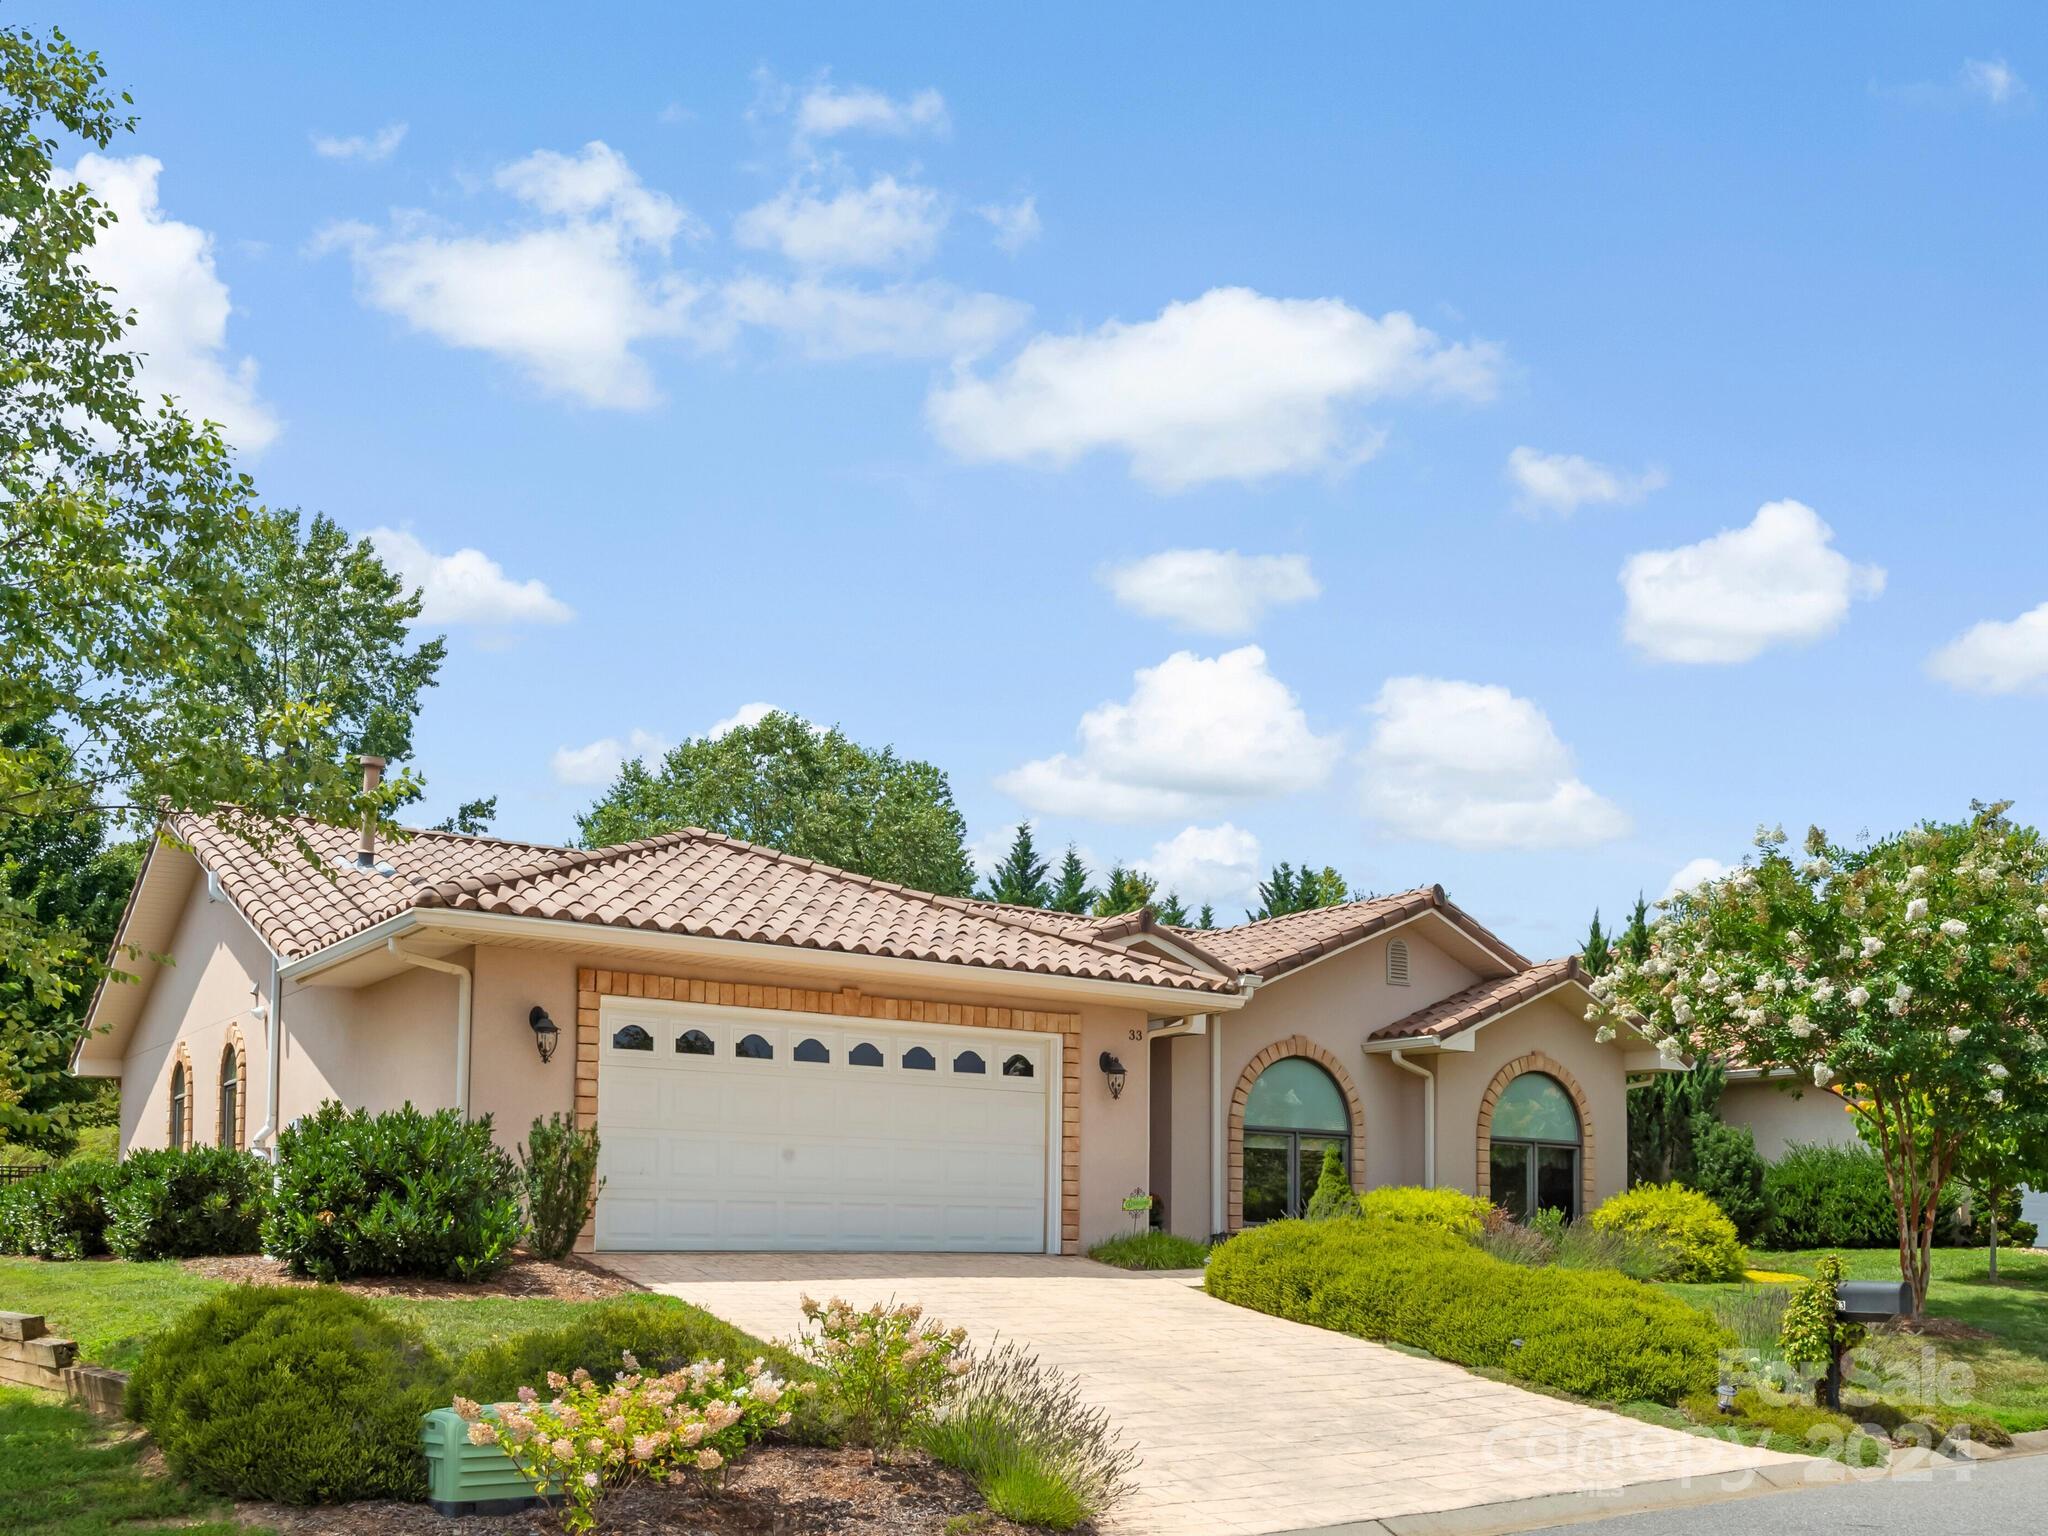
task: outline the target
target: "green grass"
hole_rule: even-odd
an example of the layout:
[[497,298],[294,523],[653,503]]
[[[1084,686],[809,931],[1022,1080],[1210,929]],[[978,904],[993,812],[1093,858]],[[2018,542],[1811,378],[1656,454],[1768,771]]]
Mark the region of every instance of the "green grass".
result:
[[1110,1239],[1091,1249],[1089,1256],[1098,1262],[1126,1269],[1153,1270],[1192,1269],[1204,1267],[1211,1249],[1208,1244],[1155,1230]]
[[136,1466],[142,1443],[136,1438],[110,1436],[104,1426],[47,1393],[0,1385],[0,1530],[15,1536],[113,1536],[158,1524],[173,1526],[185,1536],[259,1536],[253,1529],[233,1522],[221,1501],[195,1493],[170,1480],[147,1475]]
[[[2048,1428],[2048,1254],[2000,1250],[1998,1282],[1989,1279],[1987,1251],[1980,1249],[1934,1249],[1927,1313],[1992,1335],[1978,1340],[1887,1334],[1876,1335],[1866,1346],[1887,1386],[1883,1395],[1901,1401],[1933,1402],[1945,1408],[1983,1416],[2014,1432]],[[1664,1288],[1727,1319],[1751,1286],[1671,1283]],[[1888,1250],[1843,1250],[1850,1279],[1898,1280],[1897,1253]],[[1754,1254],[1753,1268],[1809,1275],[1825,1250]]]

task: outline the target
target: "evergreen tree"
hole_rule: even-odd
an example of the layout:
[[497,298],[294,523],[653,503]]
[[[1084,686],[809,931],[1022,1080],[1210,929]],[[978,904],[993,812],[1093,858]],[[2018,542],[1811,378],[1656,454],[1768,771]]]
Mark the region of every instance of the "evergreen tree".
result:
[[1149,904],[1157,884],[1140,870],[1128,868],[1119,863],[1113,866],[1104,889],[1091,908],[1092,914],[1099,917],[1113,916],[1134,911]]
[[1184,927],[1188,925],[1189,919],[1185,908],[1176,892],[1169,891],[1164,897],[1155,904],[1155,916],[1161,924]]
[[1254,921],[1300,911],[1345,903],[1353,898],[1347,882],[1334,868],[1326,865],[1318,869],[1305,863],[1298,872],[1290,863],[1284,862],[1274,867],[1268,880],[1259,884],[1259,908],[1247,913],[1248,920]]
[[1603,928],[1597,908],[1582,948],[1582,964],[1589,975],[1597,975],[1609,965],[1613,958],[1611,952],[1614,940]]
[[1046,904],[1050,910],[1075,914],[1087,913],[1098,895],[1089,882],[1089,874],[1074,845],[1068,844],[1056,880]]
[[1209,903],[1205,902],[1200,909],[1195,926],[1200,929],[1206,931],[1215,929],[1215,923],[1213,906]]
[[1046,881],[1048,863],[1038,855],[1029,820],[1017,827],[1007,855],[991,876],[986,892],[987,899],[1003,903],[1042,908],[1048,906],[1053,893]]
[[1639,891],[1628,925],[1619,938],[1615,947],[1622,957],[1639,964],[1648,959],[1651,945],[1650,927],[1647,916],[1647,902]]

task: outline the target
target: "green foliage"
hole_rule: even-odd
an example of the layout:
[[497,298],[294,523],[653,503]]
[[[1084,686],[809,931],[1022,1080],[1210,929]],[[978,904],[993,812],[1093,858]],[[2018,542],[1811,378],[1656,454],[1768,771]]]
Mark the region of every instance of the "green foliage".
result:
[[127,1412],[149,1429],[172,1471],[208,1492],[304,1505],[370,1498],[419,1499],[425,1493],[425,1469],[419,1446],[420,1415],[448,1401],[446,1366],[414,1329],[396,1322],[362,1299],[328,1288],[233,1287],[191,1311],[149,1344],[128,1385]]
[[1155,916],[1160,924],[1176,927],[1189,926],[1189,915],[1181,899],[1175,891],[1168,891],[1164,897],[1156,898],[1153,903]]
[[1663,1251],[1650,1242],[1619,1231],[1598,1229],[1586,1221],[1570,1222],[1561,1211],[1547,1207],[1534,1213],[1526,1224],[1494,1220],[1478,1238],[1478,1244],[1488,1254],[1508,1262],[1533,1267],[1551,1266],[1562,1269],[1615,1271],[1637,1281],[1656,1280],[1668,1266]]
[[1691,1129],[1691,1170],[1682,1181],[1712,1200],[1734,1225],[1740,1241],[1755,1242],[1763,1231],[1768,1209],[1765,1191],[1766,1165],[1756,1149],[1753,1132],[1747,1127],[1727,1124],[1714,1115],[1695,1116]]
[[1141,1233],[1121,1235],[1099,1244],[1090,1250],[1089,1257],[1098,1262],[1125,1269],[1142,1270],[1165,1270],[1199,1268],[1206,1263],[1211,1250],[1208,1244],[1153,1228]]
[[1597,1231],[1615,1232],[1655,1247],[1665,1258],[1661,1278],[1690,1282],[1740,1280],[1745,1268],[1745,1256],[1733,1224],[1707,1196],[1674,1182],[1666,1185],[1642,1185],[1615,1195],[1590,1214],[1589,1223]]
[[1358,1216],[1361,1211],[1360,1200],[1350,1183],[1345,1161],[1338,1145],[1333,1143],[1325,1147],[1315,1188],[1307,1204],[1306,1217],[1310,1220],[1324,1220]]
[[[1735,1394],[1733,1414],[1723,1413],[1713,1394],[1697,1394],[1687,1398],[1682,1406],[1696,1422],[1715,1427],[1751,1431],[1750,1441],[1762,1433],[1789,1443],[1782,1448],[1839,1459],[1854,1467],[1878,1467],[1888,1461],[1888,1446],[1862,1431],[1855,1417],[1810,1404],[1770,1400],[1753,1388],[1743,1388]],[[1767,1448],[1779,1449],[1781,1445],[1767,1442]]]
[[119,1166],[110,1162],[83,1160],[61,1164],[0,1189],[0,1252],[63,1260],[81,1259],[106,1252],[107,1192],[119,1177]]
[[263,1250],[287,1260],[294,1272],[328,1280],[377,1275],[418,1275],[476,1281],[504,1268],[523,1233],[520,1171],[494,1141],[489,1115],[465,1122],[452,1108],[426,1114],[410,1105],[375,1115],[332,1101],[279,1133],[275,1192],[263,1224]]
[[992,875],[985,894],[987,899],[1008,904],[1042,908],[1048,906],[1053,892],[1046,880],[1048,865],[1038,854],[1029,820],[1018,825],[1005,858]]
[[1312,1325],[1417,1347],[1458,1364],[1500,1370],[1513,1379],[1602,1401],[1675,1402],[1688,1393],[1712,1389],[1727,1336],[1708,1316],[1649,1286],[1609,1273],[1522,1267],[1495,1259],[1455,1234],[1368,1218],[1350,1222],[1277,1221],[1236,1236],[1212,1255],[1205,1283],[1212,1296]]
[[1687,1182],[1692,1178],[1696,1166],[1695,1133],[1703,1119],[1718,1119],[1716,1111],[1725,1081],[1724,1071],[1710,1062],[1703,1062],[1684,1072],[1658,1072],[1628,1095],[1628,1146],[1631,1183]]
[[[1869,1148],[1852,1144],[1795,1144],[1765,1170],[1765,1201],[1768,1209],[1762,1237],[1768,1247],[1780,1249],[1894,1247],[1898,1241],[1898,1215],[1881,1157]],[[1938,1240],[1954,1235],[1958,1192],[1953,1187],[1944,1190],[1935,1233]]]
[[1452,1188],[1427,1189],[1410,1186],[1388,1186],[1366,1190],[1360,1198],[1365,1217],[1402,1225],[1433,1228],[1467,1238],[1477,1237],[1484,1228],[1492,1208],[1487,1201]]
[[968,1475],[998,1516],[1026,1525],[1064,1531],[1101,1518],[1128,1494],[1139,1456],[1113,1427],[1105,1410],[1087,1405],[1073,1382],[1014,1343],[978,1356],[952,1393],[942,1414],[920,1434],[919,1443],[931,1457]]
[[899,759],[893,748],[871,749],[854,742],[836,728],[820,732],[798,717],[777,711],[715,737],[694,738],[673,749],[652,769],[639,760],[627,763],[610,789],[578,821],[580,839],[587,848],[640,839],[693,825],[912,888],[964,896],[973,889],[973,868],[965,847],[965,825],[945,774],[925,761]]
[[557,1112],[545,1121],[536,1116],[526,1144],[518,1150],[525,1186],[532,1252],[545,1259],[556,1259],[568,1253],[592,1212],[603,1181],[596,1176],[601,1141],[595,1128],[580,1129],[572,1116]]
[[1291,864],[1284,862],[1274,867],[1269,878],[1259,884],[1260,907],[1247,912],[1247,921],[1253,921],[1321,907],[1342,904],[1354,899],[1346,881],[1332,867],[1315,868],[1305,862],[1298,872]]
[[267,1166],[253,1155],[229,1148],[196,1147],[183,1150],[150,1150],[133,1153],[121,1165],[105,1196],[107,1249],[121,1259],[144,1260],[252,1253],[257,1250],[263,1202],[268,1190]]
[[1779,1345],[1781,1356],[1791,1363],[1824,1369],[1842,1351],[1854,1348],[1865,1337],[1862,1325],[1842,1322],[1838,1315],[1837,1287],[1846,1276],[1846,1266],[1840,1255],[1827,1255],[1815,1267],[1815,1276],[1795,1288],[1785,1307],[1780,1324]]
[[1098,894],[1090,884],[1090,876],[1074,845],[1069,844],[1063,857],[1047,903],[1048,909],[1077,915],[1086,913],[1094,903]]
[[948,1329],[913,1303],[877,1303],[859,1310],[838,1297],[821,1304],[806,1295],[801,1303],[807,1326],[797,1342],[803,1357],[826,1376],[832,1402],[843,1416],[843,1434],[848,1444],[869,1449],[883,1459],[931,1423],[951,1382],[968,1368],[961,1351],[967,1337],[963,1328]]
[[1598,908],[1591,919],[1587,936],[1581,947],[1582,966],[1589,975],[1597,975],[1606,970],[1612,962],[1614,937],[1603,929]]
[[1118,863],[1112,867],[1103,890],[1096,898],[1090,910],[1095,917],[1107,917],[1135,911],[1149,904],[1156,888],[1156,882],[1140,870],[1132,869]]
[[219,1501],[165,1477],[142,1462],[149,1443],[142,1436],[108,1436],[106,1426],[78,1408],[40,1390],[0,1384],[0,1530],[11,1536],[134,1536],[145,1531],[176,1531],[179,1536],[252,1536]]
[[1216,926],[1213,907],[1210,903],[1205,902],[1200,909],[1193,926],[1204,931],[1213,930]]
[[450,816],[435,824],[434,830],[469,836],[484,836],[497,815],[498,796],[491,796],[464,802]]

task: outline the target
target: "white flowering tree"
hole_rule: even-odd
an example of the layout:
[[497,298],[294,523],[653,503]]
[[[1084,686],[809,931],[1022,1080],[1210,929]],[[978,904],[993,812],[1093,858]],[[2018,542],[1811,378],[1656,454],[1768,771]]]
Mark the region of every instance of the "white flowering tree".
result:
[[1925,825],[1864,847],[1839,846],[1814,828],[1800,857],[1787,851],[1783,829],[1759,833],[1756,861],[1665,903],[1646,957],[1623,956],[1592,983],[1603,1032],[1639,1027],[1668,1054],[1788,1070],[1848,1100],[1864,1137],[1881,1153],[1897,1213],[1900,1265],[1919,1309],[1924,1305],[1939,1196],[1962,1162],[1989,1139],[2048,1122],[2048,855],[2037,831],[2011,823],[2002,805],[1976,806],[1966,822]]

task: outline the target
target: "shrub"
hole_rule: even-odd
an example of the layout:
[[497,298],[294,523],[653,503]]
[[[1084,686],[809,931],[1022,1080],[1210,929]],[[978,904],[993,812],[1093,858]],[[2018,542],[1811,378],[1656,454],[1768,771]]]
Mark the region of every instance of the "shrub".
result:
[[1325,1147],[1316,1186],[1307,1204],[1306,1215],[1309,1220],[1325,1220],[1358,1216],[1361,1211],[1359,1198],[1350,1183],[1344,1157],[1338,1145],[1334,1143]]
[[1756,1150],[1753,1132],[1746,1126],[1729,1125],[1710,1114],[1695,1117],[1691,1135],[1693,1162],[1690,1174],[1681,1180],[1713,1201],[1734,1225],[1740,1242],[1754,1242],[1762,1232],[1768,1209],[1765,1193],[1766,1164]]
[[1399,1185],[1368,1190],[1360,1199],[1364,1216],[1398,1224],[1435,1228],[1475,1239],[1485,1227],[1491,1207],[1487,1201],[1451,1188],[1426,1189]]
[[106,1245],[111,1252],[124,1259],[143,1260],[249,1253],[257,1250],[267,1170],[261,1160],[247,1153],[219,1146],[135,1152],[122,1165],[106,1196]]
[[254,1286],[231,1288],[193,1309],[149,1343],[128,1387],[127,1414],[149,1428],[172,1471],[211,1493],[305,1504],[376,1498],[418,1499],[425,1493],[425,1469],[419,1446],[420,1416],[447,1400],[446,1366],[416,1332],[351,1294],[320,1288]]
[[1767,1433],[1777,1444],[1766,1443],[1768,1449],[1781,1448],[1834,1457],[1857,1467],[1882,1466],[1888,1459],[1888,1447],[1864,1432],[1851,1416],[1808,1404],[1769,1400],[1753,1388],[1744,1388],[1735,1394],[1733,1414],[1722,1413],[1712,1394],[1690,1395],[1682,1406],[1699,1423],[1718,1426],[1738,1426]]
[[843,1419],[845,1440],[885,1457],[929,1422],[948,1384],[967,1369],[966,1359],[955,1357],[966,1337],[964,1328],[946,1329],[937,1320],[924,1318],[918,1305],[878,1303],[859,1311],[838,1297],[822,1304],[805,1295],[801,1308],[808,1324],[798,1343],[807,1359],[824,1371]]
[[1659,1278],[1691,1282],[1740,1280],[1745,1267],[1745,1256],[1733,1225],[1708,1197],[1674,1182],[1666,1185],[1641,1185],[1610,1198],[1589,1216],[1590,1225],[1597,1231],[1615,1232],[1657,1248],[1665,1259]]
[[[1763,1243],[1773,1249],[1893,1247],[1898,1242],[1898,1220],[1881,1158],[1875,1151],[1859,1144],[1835,1145],[1794,1145],[1765,1172],[1765,1195],[1768,1211],[1763,1230]],[[1936,1242],[1953,1242],[1959,1190],[1953,1182],[1943,1190],[1936,1225]]]
[[1845,1277],[1846,1265],[1838,1254],[1828,1254],[1817,1263],[1814,1277],[1794,1288],[1781,1316],[1779,1344],[1782,1357],[1791,1363],[1824,1371],[1841,1352],[1854,1348],[1865,1336],[1863,1325],[1843,1322],[1838,1317],[1837,1287]]
[[1126,1269],[1157,1270],[1200,1268],[1206,1263],[1211,1250],[1208,1244],[1157,1230],[1142,1233],[1122,1235],[1099,1244],[1090,1250],[1089,1257],[1098,1262]]
[[288,1262],[294,1272],[328,1280],[370,1275],[418,1275],[476,1281],[504,1268],[523,1233],[518,1169],[493,1139],[489,1115],[465,1122],[452,1108],[425,1115],[410,1104],[375,1115],[330,1101],[311,1116],[279,1132],[277,1180],[262,1228],[264,1249]]
[[79,1160],[55,1166],[0,1190],[0,1251],[50,1259],[75,1260],[106,1252],[107,1192],[119,1177],[118,1165],[100,1160]]
[[533,1252],[545,1259],[557,1259],[569,1252],[593,1210],[602,1182],[596,1176],[601,1142],[595,1129],[579,1130],[571,1117],[557,1113],[544,1121],[537,1116],[519,1155],[525,1186]]
[[1086,1405],[1073,1382],[1011,1343],[975,1359],[936,1420],[919,1436],[926,1453],[969,1476],[997,1515],[1022,1524],[1064,1530],[1101,1518],[1129,1492],[1138,1454],[1113,1428],[1106,1411]]
[[[2039,1235],[2038,1227],[2023,1218],[2023,1197],[2020,1189],[2012,1188],[1999,1193],[1995,1198],[1997,1237],[2001,1246],[2029,1247],[2034,1245]],[[1974,1246],[1987,1246],[1991,1239],[1994,1196],[1981,1190],[1969,1193],[1970,1216],[1967,1222],[1958,1218],[1956,1234],[1958,1241]]]
[[1675,1402],[1689,1392],[1710,1390],[1718,1379],[1718,1354],[1729,1338],[1708,1316],[1666,1294],[1617,1274],[1523,1267],[1502,1262],[1453,1234],[1370,1219],[1354,1223],[1275,1222],[1235,1237],[1211,1258],[1205,1288],[1223,1300],[1313,1325],[1414,1346],[1456,1363],[1500,1370],[1511,1378],[1599,1400]]

